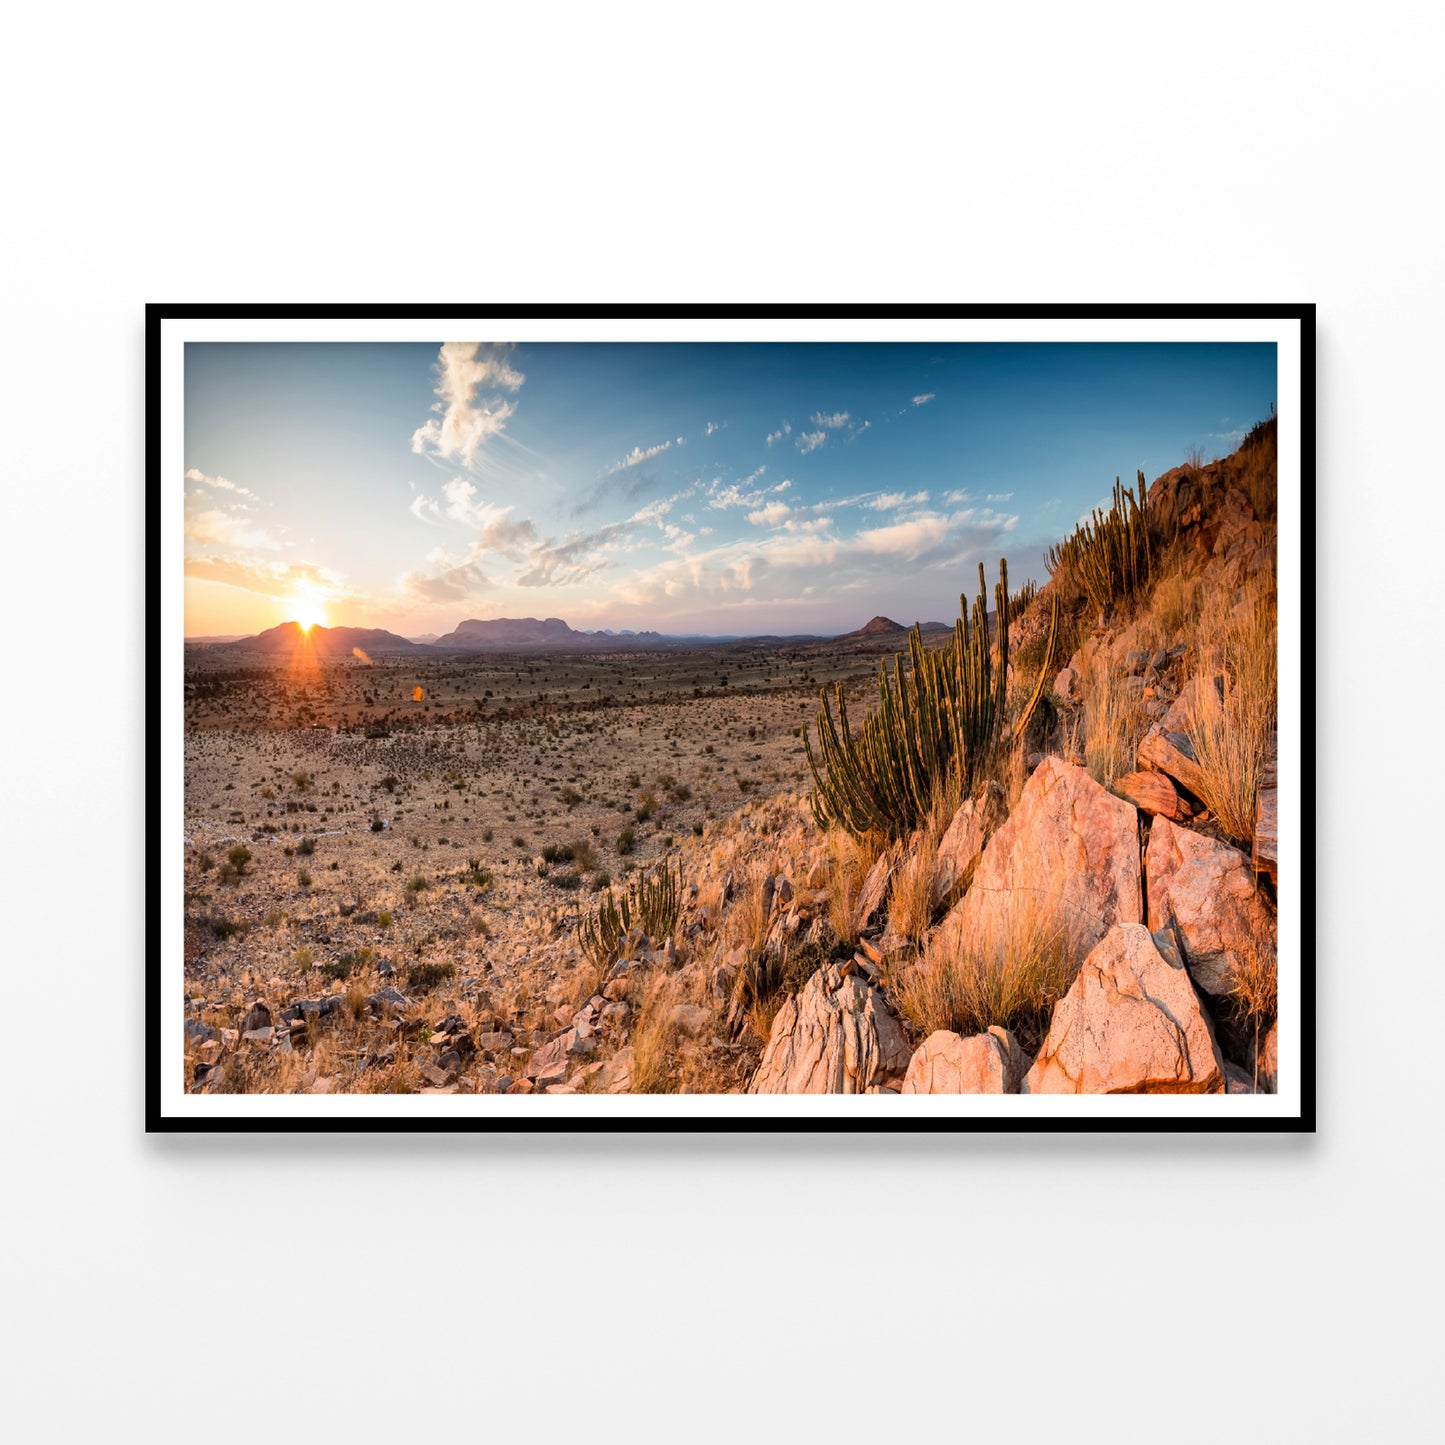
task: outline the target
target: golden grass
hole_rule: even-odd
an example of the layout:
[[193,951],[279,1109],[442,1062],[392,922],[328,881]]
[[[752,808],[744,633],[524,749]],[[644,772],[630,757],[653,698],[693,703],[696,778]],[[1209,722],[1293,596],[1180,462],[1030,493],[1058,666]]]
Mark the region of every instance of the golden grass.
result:
[[1140,699],[1129,689],[1133,679],[1122,676],[1106,654],[1092,658],[1085,664],[1081,681],[1084,698],[1083,718],[1085,763],[1092,776],[1105,787],[1111,787],[1117,779],[1134,770],[1138,745],[1149,725]]
[[874,859],[870,841],[856,839],[839,827],[829,831],[828,844],[830,863],[827,883],[829,920],[837,937],[848,946],[856,945],[859,935],[857,908],[861,888]]
[[1239,1017],[1254,1031],[1256,1042],[1276,1020],[1278,1008],[1277,980],[1277,956],[1275,950],[1259,940],[1251,939],[1237,956],[1230,992],[1231,1000]]
[[1182,634],[1192,631],[1198,619],[1201,579],[1197,576],[1189,576],[1180,565],[1163,576],[1156,583],[1151,599],[1150,614],[1157,621],[1166,641],[1171,642]]
[[[1202,633],[1200,683],[1196,688],[1196,700],[1186,731],[1202,773],[1201,796],[1224,834],[1247,846],[1253,837],[1258,786],[1273,743],[1277,717],[1278,666],[1277,647],[1277,601],[1271,577],[1238,607],[1222,618],[1213,611]],[[1222,699],[1213,679],[1222,674],[1224,686]]]
[[1047,1014],[1072,984],[1079,963],[1076,935],[1066,915],[1049,896],[1029,889],[1007,893],[991,923],[969,926],[956,911],[927,939],[920,960],[903,970],[893,985],[893,1002],[919,1038],[937,1030],[951,1030],[967,1036],[997,1024],[1043,1034]]
[[932,921],[934,877],[937,865],[938,841],[930,828],[915,834],[913,849],[896,871],[892,883],[887,913],[889,928],[916,943],[922,939]]

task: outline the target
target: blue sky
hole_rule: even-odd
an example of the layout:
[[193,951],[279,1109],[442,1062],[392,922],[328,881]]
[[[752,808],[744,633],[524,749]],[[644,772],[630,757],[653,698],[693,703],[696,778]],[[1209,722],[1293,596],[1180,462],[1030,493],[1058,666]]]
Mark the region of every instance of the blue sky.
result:
[[975,592],[978,560],[993,578],[1000,555],[1009,558],[1011,584],[1044,579],[1043,550],[1140,467],[1150,479],[1181,461],[1189,447],[1224,456],[1276,400],[1276,348],[1266,344],[327,344],[188,344],[186,348],[186,635],[253,632],[289,618],[442,633],[466,617],[561,616],[574,626],[734,634],[848,631],[881,612],[903,622],[954,619],[960,591]]

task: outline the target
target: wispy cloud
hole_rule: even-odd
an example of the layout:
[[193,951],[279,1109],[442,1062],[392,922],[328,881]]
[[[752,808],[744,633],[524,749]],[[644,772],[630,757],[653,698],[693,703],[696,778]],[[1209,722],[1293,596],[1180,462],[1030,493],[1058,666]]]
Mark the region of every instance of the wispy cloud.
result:
[[720,423],[716,423],[708,421],[705,427],[704,436],[709,437],[726,426],[726,422]]
[[243,497],[254,498],[256,494],[245,487],[241,486],[222,476],[210,476],[195,468],[191,468],[184,473],[186,480],[210,489],[231,492]]
[[814,413],[811,419],[815,426],[830,430],[840,429],[848,425],[850,418],[850,414],[847,410],[830,414],[820,412]]
[[[610,476],[645,463],[669,450],[674,443],[670,440],[666,440],[646,449],[636,446],[624,457],[607,468],[606,474]],[[678,438],[680,444],[683,439]]]
[[784,422],[777,431],[767,434],[766,441],[767,446],[771,448],[776,443],[791,435],[792,429],[789,423]]
[[518,391],[526,378],[506,361],[507,346],[485,347],[478,343],[447,342],[441,346],[437,364],[437,382],[432,410],[441,414],[430,419],[413,433],[410,450],[419,455],[429,455],[472,468],[489,438],[501,435],[516,407],[496,393]]
[[893,510],[906,505],[919,505],[929,502],[930,494],[925,489],[912,494],[897,492],[881,493],[864,504],[867,508],[878,511]]
[[809,433],[802,433],[797,442],[798,449],[805,455],[822,446],[826,440],[826,431],[820,431]]
[[927,392],[916,395],[912,398],[912,406],[919,407],[924,405],[936,398],[936,393],[931,392]]

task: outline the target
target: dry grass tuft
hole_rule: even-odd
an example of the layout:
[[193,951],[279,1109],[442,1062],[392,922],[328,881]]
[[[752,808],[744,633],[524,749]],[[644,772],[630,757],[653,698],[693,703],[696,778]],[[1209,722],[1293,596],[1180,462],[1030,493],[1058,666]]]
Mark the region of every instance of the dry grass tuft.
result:
[[[1227,837],[1247,846],[1253,837],[1257,791],[1273,742],[1277,716],[1277,600],[1271,580],[1225,618],[1211,617],[1202,648],[1204,683],[1196,688],[1197,700],[1186,732],[1203,774],[1202,799]],[[1221,672],[1225,681],[1222,699],[1212,682]]]
[[1016,890],[1004,896],[1004,905],[994,924],[969,928],[955,911],[926,941],[921,959],[903,971],[893,987],[895,1005],[920,1038],[939,1029],[971,1035],[998,1023],[1038,1038],[1046,1031],[1048,1014],[1071,985],[1080,962],[1075,931],[1055,901],[1039,892]]
[[1238,956],[1230,994],[1237,1016],[1253,1031],[1256,1044],[1274,1022],[1278,1012],[1277,977],[1277,956],[1275,950],[1253,938]]
[[1140,700],[1129,685],[1135,680],[1122,676],[1105,655],[1091,659],[1085,665],[1081,682],[1084,698],[1084,757],[1089,772],[1102,786],[1111,787],[1116,780],[1134,769],[1138,745],[1148,727],[1148,719]]
[[842,829],[834,828],[828,834],[830,865],[827,885],[829,919],[838,938],[849,946],[856,945],[859,936],[857,908],[862,885],[876,856],[869,839],[857,839]]
[[920,941],[931,923],[933,910],[933,885],[937,862],[938,840],[929,829],[915,835],[914,848],[894,874],[888,908],[888,924],[893,931],[915,942]]

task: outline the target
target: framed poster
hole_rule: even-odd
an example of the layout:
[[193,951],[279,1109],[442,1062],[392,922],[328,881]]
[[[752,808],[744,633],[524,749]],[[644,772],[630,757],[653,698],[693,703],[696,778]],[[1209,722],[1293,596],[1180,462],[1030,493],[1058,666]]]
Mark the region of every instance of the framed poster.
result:
[[150,794],[148,1129],[1313,1130],[1313,306],[374,307],[157,305],[148,308],[149,707],[161,774]]

